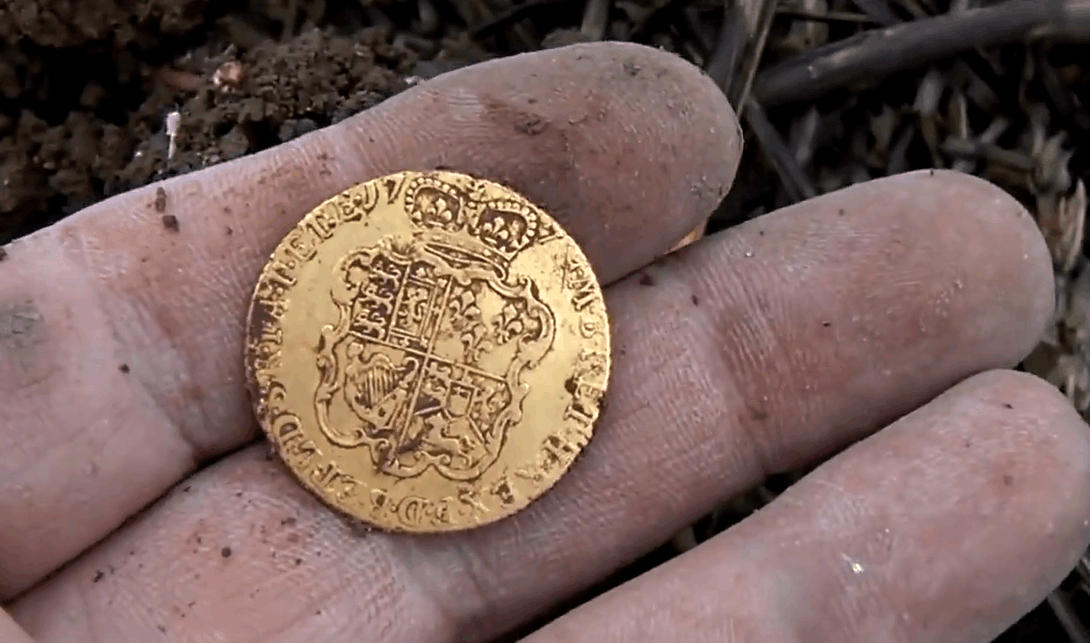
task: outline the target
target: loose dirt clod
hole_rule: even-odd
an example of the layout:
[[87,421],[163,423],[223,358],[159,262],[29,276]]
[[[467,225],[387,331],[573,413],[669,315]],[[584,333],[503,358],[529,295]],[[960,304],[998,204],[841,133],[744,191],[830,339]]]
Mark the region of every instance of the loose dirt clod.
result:
[[244,67],[241,62],[234,60],[229,60],[216,69],[212,77],[212,84],[222,91],[228,91],[238,89],[242,86],[244,75]]

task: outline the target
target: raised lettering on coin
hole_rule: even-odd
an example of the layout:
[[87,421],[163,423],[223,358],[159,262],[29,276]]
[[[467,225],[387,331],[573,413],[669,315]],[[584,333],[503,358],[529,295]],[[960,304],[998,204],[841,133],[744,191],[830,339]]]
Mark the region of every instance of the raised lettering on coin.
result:
[[453,531],[489,523],[519,511],[541,495],[566,472],[591,438],[611,371],[609,325],[601,289],[583,252],[552,218],[522,196],[498,184],[450,172],[404,172],[362,183],[318,206],[291,230],[272,254],[255,287],[247,323],[246,376],[258,421],[295,478],[329,507],[381,529],[412,532]]

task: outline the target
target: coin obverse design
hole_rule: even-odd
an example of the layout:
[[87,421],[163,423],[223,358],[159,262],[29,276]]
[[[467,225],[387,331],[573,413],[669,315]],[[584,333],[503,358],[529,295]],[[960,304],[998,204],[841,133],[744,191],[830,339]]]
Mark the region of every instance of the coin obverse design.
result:
[[556,221],[525,198],[498,184],[454,172],[401,172],[359,184],[317,206],[284,237],[259,276],[248,313],[245,363],[247,384],[260,425],[293,475],[330,508],[382,530],[419,533],[453,531],[490,523],[521,510],[551,487],[570,467],[591,438],[610,375],[610,330],[601,288],[583,252]]

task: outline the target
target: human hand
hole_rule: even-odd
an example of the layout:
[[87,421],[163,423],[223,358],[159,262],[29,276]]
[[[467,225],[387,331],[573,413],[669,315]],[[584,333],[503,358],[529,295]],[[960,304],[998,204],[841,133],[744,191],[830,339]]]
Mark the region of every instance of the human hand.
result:
[[[1090,538],[1090,438],[1084,423],[1056,390],[1031,376],[1006,370],[1032,349],[1052,310],[1053,282],[1047,250],[1029,215],[1012,199],[979,179],[947,172],[917,173],[866,183],[770,214],[662,256],[716,205],[733,179],[742,147],[735,117],[720,92],[692,66],[663,52],[627,44],[595,44],[504,59],[444,75],[342,123],[266,152],[119,195],[10,245],[0,271],[0,590],[10,616],[0,615],[0,641],[355,641],[431,643],[489,640],[529,620],[647,552],[723,500],[775,473],[815,461],[864,437],[738,526],[537,630],[529,642],[587,641],[988,641],[1041,600],[1072,566]],[[442,166],[508,183],[553,213],[585,250],[604,285],[613,325],[614,374],[597,434],[577,464],[552,490],[520,514],[475,531],[431,537],[397,536],[351,529],[295,484],[259,442],[242,381],[243,320],[251,287],[270,249],[305,212],[333,193],[381,173]]]

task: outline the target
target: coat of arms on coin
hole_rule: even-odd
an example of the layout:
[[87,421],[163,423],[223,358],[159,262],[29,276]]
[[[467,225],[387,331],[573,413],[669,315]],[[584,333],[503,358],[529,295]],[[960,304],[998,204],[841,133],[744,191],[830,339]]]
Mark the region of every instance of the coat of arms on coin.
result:
[[262,271],[254,291],[247,323],[246,374],[258,421],[292,474],[329,507],[381,529],[409,532],[453,531],[489,523],[519,511],[546,491],[567,470],[591,438],[610,372],[610,327],[599,283],[582,251],[557,222],[525,198],[499,184],[451,172],[402,172],[357,185],[317,206],[285,236]]

